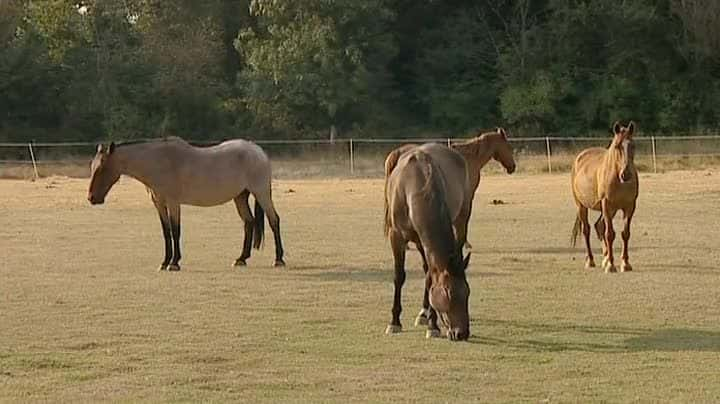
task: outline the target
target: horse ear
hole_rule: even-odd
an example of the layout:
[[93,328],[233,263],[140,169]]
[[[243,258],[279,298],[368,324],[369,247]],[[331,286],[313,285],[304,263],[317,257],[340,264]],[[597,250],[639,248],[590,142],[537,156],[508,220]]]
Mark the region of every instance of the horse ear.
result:
[[103,151],[103,147],[102,143],[101,143],[97,145],[96,152],[98,153],[102,153]]
[[636,124],[632,121],[630,121],[626,129],[626,135],[629,139],[634,133]]
[[497,127],[497,133],[503,137],[503,138],[507,140],[507,134],[503,127]]
[[108,148],[108,154],[112,154],[114,151],[116,146],[114,142],[111,142]]
[[463,270],[465,271],[467,268],[468,267],[471,255],[471,252],[468,252],[467,256],[463,259],[462,266],[463,264]]
[[619,121],[617,121],[613,124],[612,131],[613,129],[613,134],[616,135],[620,134],[622,129],[622,126]]

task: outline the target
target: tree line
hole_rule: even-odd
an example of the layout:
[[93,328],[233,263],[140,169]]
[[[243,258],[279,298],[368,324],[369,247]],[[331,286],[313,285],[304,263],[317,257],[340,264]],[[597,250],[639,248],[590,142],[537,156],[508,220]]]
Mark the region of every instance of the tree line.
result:
[[218,139],[231,137],[280,138],[419,136],[427,134],[462,135],[470,131],[502,125],[518,135],[554,134],[564,136],[604,134],[612,121],[634,119],[645,132],[673,134],[714,130],[720,120],[720,1],[714,0],[153,0],[0,0],[0,141],[53,141],[142,138],[175,134],[194,139]]

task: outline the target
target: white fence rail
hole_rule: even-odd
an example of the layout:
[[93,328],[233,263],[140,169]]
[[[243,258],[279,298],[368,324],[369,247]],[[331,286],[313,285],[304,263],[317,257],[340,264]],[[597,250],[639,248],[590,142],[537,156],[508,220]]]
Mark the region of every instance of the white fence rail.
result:
[[[383,161],[388,152],[401,144],[410,143],[434,142],[450,144],[467,139],[443,138],[410,138],[406,139],[354,139],[318,140],[256,140],[288,176],[301,171],[309,175],[355,175],[372,176],[382,174]],[[642,170],[655,172],[678,168],[694,168],[720,165],[720,135],[664,137],[649,136],[636,138],[636,162]],[[0,177],[7,177],[10,169],[24,166],[31,170],[31,177],[55,174],[62,165],[87,165],[95,150],[96,143],[84,142],[49,143],[0,143]],[[579,138],[549,137],[511,138],[519,170],[529,172],[549,172],[566,171],[570,166],[575,155],[587,147],[606,147],[610,138],[584,137]],[[200,141],[196,144],[212,144],[218,142]]]

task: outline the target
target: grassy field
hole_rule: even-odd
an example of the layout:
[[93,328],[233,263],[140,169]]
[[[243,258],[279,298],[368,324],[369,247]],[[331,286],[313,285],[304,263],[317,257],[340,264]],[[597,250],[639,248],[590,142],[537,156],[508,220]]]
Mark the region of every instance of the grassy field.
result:
[[[634,273],[610,274],[583,271],[583,250],[568,248],[574,213],[567,175],[485,176],[477,197],[469,237],[475,248],[469,271],[472,339],[465,343],[425,339],[425,330],[411,326],[421,300],[421,272],[416,252],[409,251],[409,274],[404,293],[403,334],[384,336],[392,301],[392,262],[389,248],[382,236],[382,182],[378,180],[281,180],[274,185],[276,205],[281,215],[288,268],[273,268],[272,237],[243,270],[229,267],[240,252],[242,228],[233,206],[183,209],[184,270],[178,273],[155,272],[163,254],[160,226],[143,186],[124,178],[111,193],[105,206],[92,207],[85,201],[87,181],[52,177],[33,182],[0,180],[0,399],[6,402],[31,401],[80,402],[104,400],[132,402],[225,401],[260,402],[719,402],[720,394],[720,173],[712,170],[643,175],[630,252]],[[491,199],[503,199],[504,205],[491,205]]]

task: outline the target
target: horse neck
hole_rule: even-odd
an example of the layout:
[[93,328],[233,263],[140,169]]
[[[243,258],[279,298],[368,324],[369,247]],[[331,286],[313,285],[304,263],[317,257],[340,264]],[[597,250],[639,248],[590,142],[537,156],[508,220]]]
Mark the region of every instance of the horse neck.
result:
[[604,170],[606,174],[614,175],[618,175],[623,169],[622,164],[622,158],[621,153],[617,150],[611,145],[607,150],[605,154],[604,163]]
[[494,144],[491,139],[485,137],[481,137],[478,139],[473,141],[472,147],[462,148],[461,151],[468,165],[468,173],[471,187],[475,189],[479,183],[480,175],[482,169],[489,161],[494,153]]
[[158,176],[162,171],[159,167],[161,163],[160,152],[158,145],[153,143],[140,143],[138,144],[118,146],[114,152],[116,156],[121,174],[129,176],[152,188],[158,181]]

